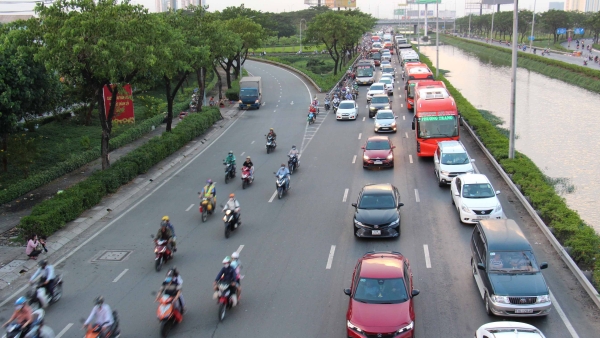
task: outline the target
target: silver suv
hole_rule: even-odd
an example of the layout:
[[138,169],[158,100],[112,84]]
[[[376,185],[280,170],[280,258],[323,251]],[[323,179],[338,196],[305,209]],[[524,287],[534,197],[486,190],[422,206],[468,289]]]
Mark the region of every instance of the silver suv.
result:
[[438,148],[434,154],[435,173],[440,187],[450,184],[453,178],[459,175],[470,173],[474,173],[473,163],[475,160],[470,158],[463,144],[459,141],[442,141],[438,143]]

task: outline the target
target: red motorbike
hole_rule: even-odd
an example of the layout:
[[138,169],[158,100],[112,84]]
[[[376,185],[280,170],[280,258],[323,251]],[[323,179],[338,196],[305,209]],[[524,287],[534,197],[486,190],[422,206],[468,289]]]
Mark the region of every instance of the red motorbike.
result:
[[179,309],[174,306],[174,297],[164,294],[160,298],[160,303],[157,310],[157,317],[160,322],[160,331],[161,337],[165,338],[172,327],[179,323],[183,320],[183,316]]
[[251,176],[251,169],[247,167],[242,167],[242,174],[241,178],[243,182],[243,189],[244,189],[253,182],[253,178]]
[[160,271],[164,263],[165,262],[173,258],[173,253],[171,249],[167,246],[168,241],[166,240],[157,239],[153,242],[155,242],[155,250],[154,248],[155,256],[155,267],[156,271]]
[[221,280],[217,285],[217,292],[219,308],[218,309],[218,313],[219,321],[223,321],[225,319],[226,311],[230,309],[234,306],[233,302],[231,289],[234,288],[230,283],[225,283]]

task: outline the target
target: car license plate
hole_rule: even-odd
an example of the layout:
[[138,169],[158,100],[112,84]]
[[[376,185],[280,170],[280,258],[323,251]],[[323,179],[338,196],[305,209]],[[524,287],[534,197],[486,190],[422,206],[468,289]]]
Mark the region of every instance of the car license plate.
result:
[[374,161],[374,164],[379,165],[383,164],[382,163],[382,161]]
[[381,230],[372,230],[372,235],[381,235]]
[[489,216],[485,216],[481,215],[483,216],[477,216],[476,219],[488,219],[491,217]]
[[533,309],[515,309],[515,314],[529,314],[533,313]]
[[252,104],[247,104],[247,107],[250,107],[251,105]]

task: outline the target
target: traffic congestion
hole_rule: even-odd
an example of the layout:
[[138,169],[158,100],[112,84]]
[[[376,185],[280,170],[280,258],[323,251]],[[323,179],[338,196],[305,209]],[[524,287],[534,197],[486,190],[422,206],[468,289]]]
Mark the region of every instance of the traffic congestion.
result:
[[[388,29],[364,36],[360,56],[337,87],[325,95],[317,95],[293,73],[254,61],[245,66],[259,84],[259,97],[243,103],[237,119],[177,171],[173,171],[153,191],[142,191],[135,197],[140,200],[94,230],[95,241],[70,248],[78,253],[56,266],[50,260],[40,260],[38,270],[30,278],[31,290],[15,299],[14,319],[4,308],[8,337],[219,337],[244,335],[258,337],[447,337],[573,337],[571,323],[549,289],[564,290],[572,285],[555,276],[568,270],[556,268],[547,282],[544,273],[558,261],[532,237],[532,229],[522,229],[520,212],[497,186],[503,186],[471,142],[464,141],[461,117],[454,99],[413,49],[407,38]],[[101,257],[116,254],[114,261]]]

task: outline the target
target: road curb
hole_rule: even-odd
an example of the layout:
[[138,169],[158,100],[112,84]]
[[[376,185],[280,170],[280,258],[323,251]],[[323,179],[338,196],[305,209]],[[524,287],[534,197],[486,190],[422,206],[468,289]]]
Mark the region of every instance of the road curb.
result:
[[596,306],[600,309],[600,295],[598,292],[563,247],[554,236],[548,227],[529,203],[524,196],[501,166],[480,140],[468,123],[463,119],[464,125],[488,159],[510,188],[530,215],[552,245],[558,254],[576,277],[580,284],[590,297]]
[[278,62],[270,60],[252,57],[247,57],[247,59],[254,61],[266,63],[276,65],[280,67],[285,68],[301,75],[317,89],[319,93],[322,93],[322,89],[307,75],[301,71],[291,66]]

